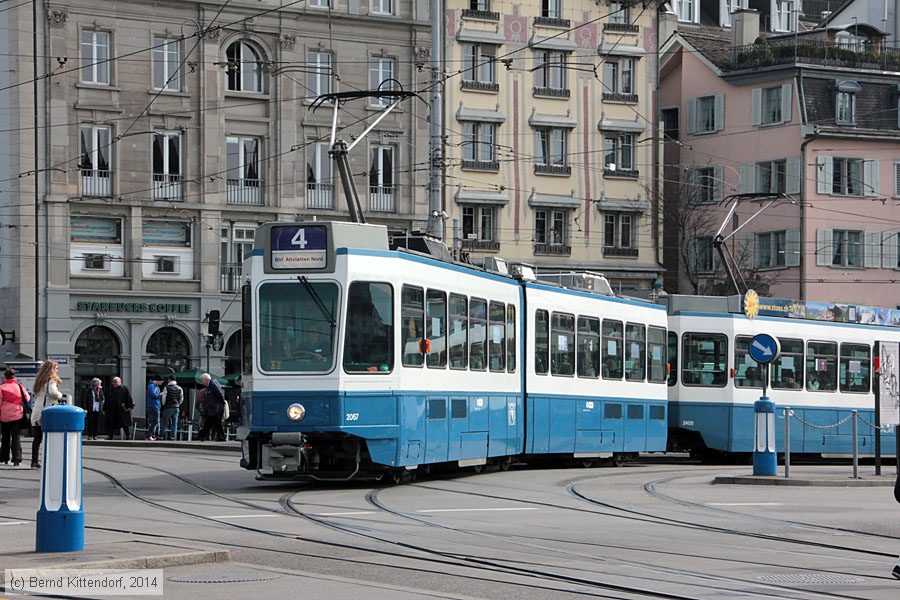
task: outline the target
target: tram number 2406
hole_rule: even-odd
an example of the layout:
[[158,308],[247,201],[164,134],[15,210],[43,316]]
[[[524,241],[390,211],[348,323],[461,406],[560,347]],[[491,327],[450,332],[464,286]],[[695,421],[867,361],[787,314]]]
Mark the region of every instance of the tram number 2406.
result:
[[359,419],[359,413],[346,413],[345,416],[345,421],[349,422],[352,421],[358,421]]

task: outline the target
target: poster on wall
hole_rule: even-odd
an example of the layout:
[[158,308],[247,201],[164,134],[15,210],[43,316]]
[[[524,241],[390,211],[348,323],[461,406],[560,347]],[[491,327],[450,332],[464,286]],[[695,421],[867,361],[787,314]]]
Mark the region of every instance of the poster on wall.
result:
[[900,425],[900,361],[900,343],[894,342],[880,342],[879,355],[880,359],[879,398],[880,422],[881,426],[891,426]]

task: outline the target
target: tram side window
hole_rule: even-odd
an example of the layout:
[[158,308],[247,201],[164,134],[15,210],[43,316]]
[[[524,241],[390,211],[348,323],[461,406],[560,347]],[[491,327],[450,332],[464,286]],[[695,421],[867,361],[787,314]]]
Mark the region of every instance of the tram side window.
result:
[[469,337],[469,346],[470,370],[484,371],[487,367],[487,304],[486,300],[472,298],[470,302]]
[[870,389],[870,349],[868,345],[860,344],[845,343],[841,345],[840,368],[840,392],[868,393]]
[[668,385],[673,386],[677,384],[678,376],[678,336],[676,332],[669,331],[667,335],[668,365]]
[[616,321],[604,320],[602,326],[602,375],[604,379],[621,379],[623,375],[623,326],[622,322]]
[[549,313],[545,310],[537,310],[535,314],[535,373],[541,375],[546,375],[549,371]]
[[401,311],[403,324],[401,329],[403,354],[403,366],[423,366],[424,358],[420,348],[420,341],[423,337],[424,329],[424,289],[410,286],[403,286],[401,296]]
[[835,391],[837,387],[837,344],[832,342],[808,342],[807,347],[806,369],[807,391]]
[[798,390],[803,389],[804,373],[802,366],[804,362],[804,345],[803,340],[779,338],[781,349],[780,357],[771,364],[771,384],[773,389]]
[[666,340],[666,330],[658,327],[648,327],[648,381],[655,383],[664,383],[667,377]]
[[393,289],[389,283],[353,282],[349,288],[343,364],[347,373],[362,372],[379,372],[384,373],[392,371],[394,358],[393,345]]
[[727,353],[728,341],[726,335],[707,333],[685,333],[683,337],[682,372],[682,381],[684,386],[724,387],[727,381],[726,372],[728,351]]
[[516,326],[515,307],[512,305],[507,305],[507,365],[507,371],[513,373],[516,369]]
[[449,294],[449,327],[448,332],[450,369],[466,369],[468,362],[468,305],[466,297],[458,294]]
[[625,328],[625,379],[628,381],[643,381],[645,378],[645,369],[646,365],[645,356],[646,349],[645,340],[645,326],[628,323]]
[[445,292],[429,289],[426,294],[426,337],[429,341],[430,348],[426,360],[428,368],[445,368],[447,361],[447,343],[446,332],[447,310],[447,296]]
[[551,355],[551,375],[568,376],[574,375],[575,369],[575,319],[573,315],[553,312],[552,316]]
[[490,302],[489,306],[490,310],[489,315],[489,360],[490,370],[496,372],[503,372],[505,368],[506,344],[505,321],[506,317],[505,304],[498,302]]
[[604,419],[621,419],[623,414],[622,409],[622,404],[616,403],[605,403],[604,406]]
[[600,350],[599,346],[600,324],[599,318],[578,317],[577,338],[578,353],[577,358],[577,372],[579,377],[592,378],[598,378],[600,369]]
[[642,420],[644,413],[644,406],[639,404],[629,404],[627,407],[627,418],[630,420]]
[[752,339],[750,336],[736,336],[735,341],[734,374],[734,383],[735,387],[744,388],[762,388],[763,384],[762,367],[749,355],[749,346]]

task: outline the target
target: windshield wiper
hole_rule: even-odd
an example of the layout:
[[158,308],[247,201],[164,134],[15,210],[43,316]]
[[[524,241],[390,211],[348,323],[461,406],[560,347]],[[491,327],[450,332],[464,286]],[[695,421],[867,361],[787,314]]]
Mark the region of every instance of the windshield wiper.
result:
[[297,278],[304,286],[309,295],[310,295],[333,330],[336,326],[336,322],[334,317],[322,300],[315,288],[309,281],[307,277],[302,275]]

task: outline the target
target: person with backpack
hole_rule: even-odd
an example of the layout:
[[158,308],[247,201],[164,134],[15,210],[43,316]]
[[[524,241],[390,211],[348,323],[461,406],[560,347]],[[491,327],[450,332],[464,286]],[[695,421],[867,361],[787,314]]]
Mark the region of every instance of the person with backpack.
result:
[[177,439],[178,419],[180,407],[184,398],[184,394],[183,390],[177,383],[174,375],[169,375],[169,380],[162,392],[162,423],[160,427],[161,433],[159,438],[173,440]]
[[48,360],[43,363],[38,372],[32,389],[35,398],[33,405],[31,420],[34,435],[32,445],[32,455],[31,468],[40,468],[39,455],[43,436],[41,426],[41,420],[42,410],[47,407],[62,403],[65,397],[58,388],[61,380],[58,374],[58,365],[56,361]]
[[0,464],[8,464],[11,453],[13,466],[18,466],[22,459],[22,453],[20,437],[23,421],[28,403],[30,399],[28,394],[15,378],[16,373],[15,369],[7,369],[4,374],[5,381],[0,385],[0,431],[2,431],[2,438],[0,438]]

